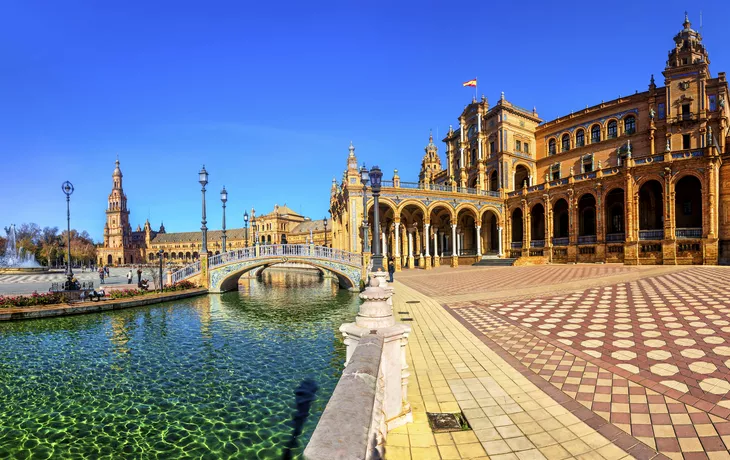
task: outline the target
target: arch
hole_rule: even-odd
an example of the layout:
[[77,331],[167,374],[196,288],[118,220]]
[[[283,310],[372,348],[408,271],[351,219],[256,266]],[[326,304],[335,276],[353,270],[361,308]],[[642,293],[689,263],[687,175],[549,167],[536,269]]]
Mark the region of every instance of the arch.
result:
[[592,125],[590,129],[591,135],[591,144],[601,142],[601,129],[600,125],[596,123]]
[[627,134],[632,134],[636,132],[636,117],[633,115],[628,115],[623,119],[624,127],[624,132]]
[[563,198],[558,198],[553,204],[553,236],[556,238],[569,238],[569,226],[570,222],[568,202]]
[[542,203],[538,202],[531,207],[530,214],[530,221],[531,241],[545,241],[545,209]]
[[412,199],[408,199],[400,203],[397,209],[397,215],[402,214],[406,207],[410,206],[414,206],[418,208],[425,216],[427,213],[427,207],[421,202],[417,200]]
[[641,186],[639,190],[639,230],[659,230],[663,229],[663,189],[662,185],[658,180],[652,179],[647,179]]
[[557,142],[555,138],[552,138],[548,140],[548,155],[555,155],[557,152]]
[[500,215],[494,208],[490,207],[482,210],[482,213],[480,217],[481,226],[482,252],[486,253],[493,252],[499,252],[499,225]]
[[[390,208],[393,212],[395,214],[397,210],[398,206],[395,202],[388,198],[381,195],[379,198],[379,207],[384,205]],[[368,214],[372,212],[372,208],[374,204],[374,199],[370,198],[367,203]]]
[[479,176],[477,175],[475,175],[468,181],[467,186],[469,188],[477,188],[478,184]]
[[523,213],[521,208],[517,207],[512,211],[511,218],[511,241],[514,243],[523,241]]
[[493,205],[484,205],[480,210],[479,219],[483,219],[486,214],[490,212],[496,215],[496,217],[500,220],[501,220],[502,214],[500,209]]
[[461,203],[456,207],[455,212],[456,215],[458,220],[459,214],[463,211],[468,210],[472,212],[472,216],[474,220],[477,220],[480,214],[478,209],[473,204],[469,203]]
[[681,234],[682,231],[688,229],[702,229],[703,225],[702,208],[702,182],[698,177],[692,174],[686,174],[674,183],[675,197],[675,224],[679,235],[688,236],[689,233]]
[[607,121],[606,126],[606,138],[609,139],[613,139],[617,137],[618,137],[618,121],[615,119],[611,119]]
[[561,152],[565,152],[569,150],[570,150],[570,134],[566,133],[561,136]]
[[522,189],[524,185],[530,186],[530,171],[529,167],[519,162],[514,169],[514,190]]
[[211,280],[209,291],[215,293],[230,291],[236,289],[238,284],[238,280],[243,274],[253,270],[262,271],[268,267],[289,261],[310,265],[321,270],[333,273],[337,278],[340,286],[352,290],[359,290],[360,279],[361,277],[360,268],[335,264],[330,261],[323,261],[308,259],[301,259],[292,257],[284,260],[279,256],[236,262],[218,266],[210,270]]
[[576,147],[581,147],[585,145],[585,130],[582,128],[580,128],[576,130],[576,135],[575,133],[576,138],[576,142],[575,143]]
[[148,256],[149,261],[151,262],[155,260],[155,254],[153,253],[149,253]]
[[447,210],[449,214],[451,219],[456,219],[456,213],[451,203],[444,201],[435,201],[430,204],[427,208],[427,213],[430,219],[432,214],[437,208],[441,207]]
[[183,258],[184,260],[184,256],[183,252],[179,252],[178,254],[178,258],[182,260]]
[[112,265],[113,261],[112,255],[110,253],[107,257],[107,265]]
[[185,259],[189,261],[191,260],[191,254],[190,252],[186,252],[185,255]]
[[606,241],[625,241],[625,214],[624,210],[625,194],[624,188],[616,187],[607,192],[604,199],[606,235]]
[[591,193],[585,193],[579,198],[578,203],[579,229],[579,236],[596,236],[596,197]]
[[489,178],[489,191],[497,191],[499,188],[499,182],[498,173],[496,169],[495,169],[490,173]]

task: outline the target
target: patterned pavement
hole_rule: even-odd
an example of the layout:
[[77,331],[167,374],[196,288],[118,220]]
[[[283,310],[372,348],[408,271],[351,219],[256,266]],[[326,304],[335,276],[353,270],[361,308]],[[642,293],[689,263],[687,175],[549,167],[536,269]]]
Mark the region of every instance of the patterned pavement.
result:
[[[612,426],[634,437],[653,450],[672,458],[730,458],[730,276],[730,270],[723,267],[689,267],[676,271],[568,293],[502,302],[484,301],[453,302],[446,306],[463,324],[490,346],[513,358],[530,373],[539,377]],[[469,277],[487,278],[488,273],[483,272]],[[430,288],[439,290],[439,283],[430,283]]]

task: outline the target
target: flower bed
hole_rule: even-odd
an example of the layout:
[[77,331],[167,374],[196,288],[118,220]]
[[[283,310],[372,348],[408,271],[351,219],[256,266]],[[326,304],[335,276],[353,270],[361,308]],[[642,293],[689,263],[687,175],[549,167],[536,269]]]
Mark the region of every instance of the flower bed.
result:
[[[124,299],[147,294],[156,293],[159,291],[153,290],[147,290],[147,291],[136,288],[132,289],[109,290],[108,297],[112,299]],[[197,286],[191,282],[186,280],[184,280],[169,286],[163,287],[163,292],[172,292],[196,288]]]
[[0,308],[33,306],[37,306],[62,303],[66,300],[62,294],[57,292],[50,292],[48,293],[34,293],[28,296],[0,296]]

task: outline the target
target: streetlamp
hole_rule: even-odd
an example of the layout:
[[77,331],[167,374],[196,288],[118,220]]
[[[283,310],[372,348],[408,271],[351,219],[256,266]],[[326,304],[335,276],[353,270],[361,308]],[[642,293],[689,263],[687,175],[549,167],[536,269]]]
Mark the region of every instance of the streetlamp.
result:
[[[368,229],[369,231],[367,216],[368,218],[367,207],[367,187],[369,180],[369,176],[368,171],[364,163],[360,170],[361,180],[363,187],[363,224],[362,222],[363,230],[363,252],[369,252],[369,246]],[[374,238],[377,238],[376,229],[374,229]]]
[[73,185],[69,181],[65,181],[62,185],[62,189],[67,199],[67,265],[66,274],[68,281],[67,288],[71,286],[71,282],[73,275],[71,265],[71,245],[70,222],[70,197],[74,190]]
[[202,187],[202,224],[201,228],[202,234],[202,253],[208,254],[207,243],[206,211],[205,194],[206,189],[205,188],[208,182],[208,174],[203,164],[203,167],[199,173],[199,181]]
[[159,290],[161,294],[163,291],[163,257],[164,253],[163,249],[159,249],[158,253],[159,263]]
[[324,228],[324,247],[327,247],[328,243],[327,242],[327,228],[328,220],[326,216],[325,216],[323,220]]
[[[379,202],[379,197],[381,189],[382,172],[378,166],[375,166],[371,169],[369,174],[372,194],[374,199],[374,218],[373,229],[380,229]],[[373,254],[372,258],[373,264],[372,269],[375,273],[380,270],[384,270],[383,263],[383,257],[381,251],[379,238],[373,238]]]
[[246,249],[248,246],[248,232],[249,216],[247,212],[247,210],[244,214],[244,229],[245,245]]
[[228,198],[227,193],[224,185],[221,194],[221,198],[223,211],[222,222],[222,253],[226,253],[226,226],[225,213],[226,203]]

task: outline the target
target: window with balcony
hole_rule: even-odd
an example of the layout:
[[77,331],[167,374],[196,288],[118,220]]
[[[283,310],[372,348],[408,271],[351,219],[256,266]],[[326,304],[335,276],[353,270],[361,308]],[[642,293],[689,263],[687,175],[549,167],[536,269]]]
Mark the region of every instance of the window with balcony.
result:
[[549,155],[555,155],[556,153],[556,143],[555,139],[550,139],[548,145],[548,151]]
[[561,151],[565,152],[569,150],[570,148],[570,138],[568,134],[564,134],[561,139]]
[[600,126],[596,124],[592,126],[591,131],[591,143],[597,143],[601,141],[601,133]]
[[587,154],[581,158],[581,170],[583,173],[592,172],[593,170],[593,154]]
[[560,163],[556,163],[550,166],[550,180],[558,180],[561,178],[560,169]]
[[526,153],[530,153],[530,144],[528,142],[524,142],[523,145],[523,151]]
[[634,134],[636,131],[636,120],[634,116],[629,116],[624,119],[624,130],[626,134]]
[[682,135],[683,149],[690,149],[691,147],[691,135],[689,134],[684,134]]
[[576,147],[581,147],[585,145],[585,134],[583,129],[579,129],[576,133]]
[[520,152],[522,149],[522,145],[520,140],[516,140],[515,143],[515,151]]
[[683,104],[682,107],[681,119],[684,120],[690,120],[691,118],[691,109],[690,104]]
[[610,140],[617,137],[617,121],[613,120],[608,123],[607,128],[607,136]]

